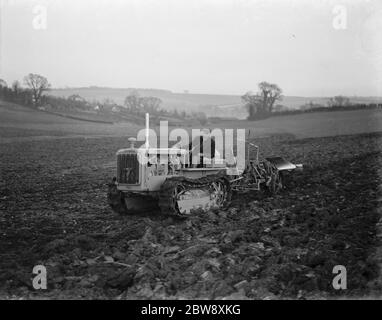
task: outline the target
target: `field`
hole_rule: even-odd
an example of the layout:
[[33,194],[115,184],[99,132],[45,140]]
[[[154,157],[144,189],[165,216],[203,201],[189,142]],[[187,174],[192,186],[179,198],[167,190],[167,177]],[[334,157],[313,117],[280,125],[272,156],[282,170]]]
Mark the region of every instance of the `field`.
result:
[[129,89],[107,88],[97,88],[91,88],[56,89],[49,91],[49,94],[61,97],[67,97],[73,94],[78,94],[89,101],[98,101],[102,102],[106,99],[111,99],[118,104],[123,105],[125,98],[134,92],[139,94],[141,96],[153,96],[161,99],[162,101],[161,107],[168,110],[184,110],[188,112],[193,111],[204,111],[209,115],[209,107],[213,106],[228,105],[236,105],[241,104],[241,98],[237,95],[225,95],[203,94],[175,93],[166,90],[146,89]]
[[[116,131],[114,126],[98,125],[65,119],[58,123],[35,114],[29,114],[30,121],[25,121],[25,110],[19,110],[18,118],[0,108],[2,113],[0,131],[0,298],[160,298],[219,298],[248,299],[358,297],[381,294],[382,286],[379,270],[382,259],[379,239],[381,234],[376,226],[380,218],[380,172],[382,135],[379,124],[380,114],[343,112],[343,116],[324,113],[281,118],[277,124],[271,119],[252,123],[244,122],[235,125],[251,128],[251,139],[260,146],[263,155],[282,155],[289,160],[304,163],[304,171],[288,178],[286,190],[272,198],[262,193],[235,195],[229,209],[196,215],[187,220],[179,220],[162,215],[156,210],[139,215],[121,216],[112,213],[106,202],[106,184],[115,172],[115,151],[126,145],[126,138],[137,128],[129,128],[129,132]],[[32,287],[32,267],[40,263],[48,268],[48,291],[35,291]],[[336,264],[347,267],[348,290],[338,292],[332,288],[333,268]],[[224,123],[229,128],[233,123]]]
[[236,127],[250,129],[252,138],[260,135],[265,136],[275,134],[290,134],[298,138],[321,137],[353,134],[380,131],[382,127],[382,114],[381,110],[354,110],[354,111],[343,111],[293,115],[289,116],[273,117],[259,121],[242,121],[239,123],[235,121],[231,122],[227,120],[224,124],[227,128]]
[[135,135],[139,127],[130,122],[110,124],[98,123],[70,119],[41,111],[21,106],[0,101],[0,142],[8,142],[38,140],[54,139],[66,137],[79,137],[114,136]]
[[[239,119],[245,119],[247,115],[242,105],[241,96],[237,95],[181,93],[177,93],[166,90],[148,89],[132,89],[114,88],[87,87],[83,88],[53,89],[48,94],[60,97],[67,97],[74,94],[78,94],[82,97],[90,101],[98,101],[102,102],[106,99],[111,99],[118,104],[123,104],[126,97],[133,92],[137,92],[140,96],[152,96],[162,99],[161,107],[168,110],[184,110],[188,112],[193,111],[203,111],[209,116],[217,116],[230,117],[234,116]],[[329,97],[312,97],[284,96],[280,103],[288,108],[295,109],[300,107],[305,104],[312,102],[317,104],[326,105],[329,100]],[[351,103],[362,103],[381,102],[381,97],[350,97]]]
[[[42,140],[61,137],[76,137],[135,136],[137,131],[143,126],[129,122],[119,122],[111,124],[97,123],[70,119],[39,111],[13,104],[5,103],[0,101],[0,142],[8,142],[38,140]],[[226,121],[207,124],[211,128],[244,128],[250,130],[251,137],[266,136],[277,134],[288,134],[298,138],[329,136],[380,131],[382,121],[382,110],[355,110],[344,112],[325,112],[276,117],[258,121]]]

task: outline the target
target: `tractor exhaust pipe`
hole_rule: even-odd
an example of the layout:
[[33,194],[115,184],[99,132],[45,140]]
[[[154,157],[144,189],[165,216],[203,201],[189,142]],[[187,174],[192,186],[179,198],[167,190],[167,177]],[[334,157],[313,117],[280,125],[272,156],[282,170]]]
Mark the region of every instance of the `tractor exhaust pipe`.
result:
[[149,149],[149,113],[146,113],[145,118],[145,130],[146,128],[145,135],[145,145],[146,149]]

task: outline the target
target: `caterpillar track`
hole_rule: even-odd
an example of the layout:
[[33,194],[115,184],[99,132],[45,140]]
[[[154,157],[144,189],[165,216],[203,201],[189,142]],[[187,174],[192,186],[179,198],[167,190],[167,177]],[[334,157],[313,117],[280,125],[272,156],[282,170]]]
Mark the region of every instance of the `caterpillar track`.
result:
[[124,199],[124,196],[122,192],[118,190],[114,182],[109,184],[108,185],[108,190],[107,197],[108,203],[113,211],[119,214],[128,214]]
[[206,211],[210,209],[220,209],[229,205],[232,193],[229,181],[227,177],[220,174],[215,175],[211,175],[196,179],[192,179],[184,177],[172,177],[167,179],[162,186],[159,195],[159,201],[158,203],[162,213],[177,216],[186,217],[193,213],[196,210],[201,210]]
[[220,174],[212,175],[197,179],[192,179],[184,177],[173,177],[166,179],[161,188],[158,199],[148,196],[145,197],[138,194],[129,194],[119,191],[114,184],[109,184],[109,188],[107,198],[110,206],[114,212],[124,215],[148,210],[159,207],[163,214],[185,217],[193,213],[194,210],[201,210],[218,209],[223,208],[229,205],[231,198],[232,192],[228,178]]
[[126,193],[119,191],[115,185],[109,185],[109,190],[107,196],[109,205],[113,211],[119,214],[124,215],[138,213],[146,212],[150,212],[158,209],[158,204],[157,199],[152,197],[152,196],[135,193]]

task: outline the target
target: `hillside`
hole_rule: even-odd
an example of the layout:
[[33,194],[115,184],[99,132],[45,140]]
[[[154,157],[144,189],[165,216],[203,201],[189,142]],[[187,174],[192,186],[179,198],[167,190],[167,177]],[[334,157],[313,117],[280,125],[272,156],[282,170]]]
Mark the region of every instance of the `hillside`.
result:
[[111,99],[118,104],[123,104],[126,96],[136,92],[141,96],[152,96],[162,99],[162,108],[169,110],[177,109],[179,111],[203,111],[208,114],[209,107],[223,105],[241,104],[240,96],[232,95],[195,94],[181,93],[174,93],[170,91],[153,89],[135,89],[129,88],[125,89],[113,88],[89,87],[87,88],[53,89],[49,93],[49,94],[60,97],[67,97],[74,94],[77,94],[89,101],[94,101],[94,100],[102,102],[106,99]]
[[[240,95],[203,94],[189,93],[175,93],[167,90],[151,89],[117,88],[93,87],[82,87],[80,88],[56,89],[51,90],[49,94],[60,97],[67,97],[74,94],[77,94],[89,101],[103,101],[106,99],[110,99],[119,104],[123,104],[125,97],[136,91],[140,96],[153,96],[161,99],[163,108],[169,110],[177,109],[179,111],[203,111],[209,116],[234,117],[243,119],[248,115],[242,104]],[[284,96],[283,100],[279,103],[291,109],[296,109],[305,104],[312,102],[312,103],[326,105],[330,97],[312,97]],[[354,96],[349,98],[352,103],[361,103],[382,102],[382,97],[358,97]]]
[[109,123],[105,122],[101,122],[91,118],[83,120],[70,118],[70,115],[58,115],[30,108],[7,102],[0,101],[0,142],[5,141],[10,141],[15,138],[20,139],[30,139],[28,138],[39,139],[48,137],[81,136],[101,136],[108,135],[129,136],[135,133],[139,125],[129,122]]
[[[251,137],[260,137],[275,134],[293,135],[300,138],[330,136],[353,134],[371,132],[377,132],[381,130],[382,116],[382,110],[353,110],[345,112],[339,111],[301,114],[270,118],[257,121],[221,120],[208,123],[209,128],[244,128],[251,132]],[[38,139],[79,136],[84,137],[115,136],[122,137],[135,136],[137,131],[143,127],[144,123],[137,123],[119,121],[112,123],[79,120],[65,117],[9,103],[0,102],[0,142],[5,141]],[[175,124],[170,121],[171,126],[186,128],[198,128],[201,124],[191,123]],[[157,122],[154,118],[150,118],[151,127],[155,129]]]

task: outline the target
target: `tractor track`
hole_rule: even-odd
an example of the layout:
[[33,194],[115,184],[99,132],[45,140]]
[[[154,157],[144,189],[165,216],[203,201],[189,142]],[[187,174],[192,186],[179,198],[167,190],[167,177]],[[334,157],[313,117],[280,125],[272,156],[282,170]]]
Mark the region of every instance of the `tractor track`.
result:
[[225,204],[221,209],[223,209],[229,205],[232,196],[231,191],[230,184],[227,176],[220,174],[216,174],[203,177],[199,179],[192,179],[185,177],[180,176],[178,177],[172,177],[167,179],[162,186],[159,195],[159,199],[158,204],[160,208],[162,213],[179,217],[187,217],[187,215],[180,213],[176,206],[176,202],[174,198],[174,190],[180,186],[186,190],[197,189],[208,189],[213,183],[220,182],[226,186],[226,190],[227,194]]

